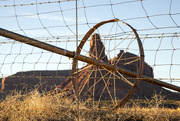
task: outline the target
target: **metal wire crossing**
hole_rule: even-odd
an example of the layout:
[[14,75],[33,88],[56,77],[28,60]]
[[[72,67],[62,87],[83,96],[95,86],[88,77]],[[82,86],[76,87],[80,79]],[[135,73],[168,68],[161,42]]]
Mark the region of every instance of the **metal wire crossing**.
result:
[[[118,55],[119,50],[123,50],[127,53],[132,53],[140,57],[140,51],[137,45],[136,39],[139,38],[141,41],[144,49],[145,61],[152,69],[155,77],[139,76],[141,79],[152,84],[148,84],[154,89],[153,84],[165,87],[180,92],[179,85],[180,85],[179,68],[180,64],[179,62],[180,46],[179,42],[180,32],[179,30],[180,26],[179,22],[180,12],[176,6],[178,2],[174,0],[166,2],[160,11],[158,8],[161,4],[158,2],[154,2],[140,0],[122,1],[115,1],[109,0],[101,2],[93,1],[89,2],[84,0],[77,1],[73,0],[45,1],[39,0],[35,2],[13,0],[11,1],[0,1],[0,11],[3,11],[0,17],[0,29],[1,36],[0,39],[0,72],[1,78],[8,78],[6,77],[19,78],[21,77],[26,78],[38,78],[38,77],[50,79],[54,79],[54,78],[67,80],[74,77],[67,75],[28,75],[15,75],[19,72],[34,71],[39,71],[44,70],[49,71],[70,70],[73,68],[73,73],[80,73],[74,69],[80,69],[86,67],[87,63],[104,67],[109,70],[115,70],[129,76],[124,80],[127,82],[132,83],[129,78],[137,78],[137,74],[110,64],[109,65],[103,61],[99,61],[96,51],[95,60],[89,58],[90,54],[89,44],[91,41],[90,37],[93,33],[97,33],[101,36],[101,40],[105,47],[105,53],[111,61]],[[107,76],[102,76],[104,81],[103,83],[108,93],[107,82],[111,82],[111,79],[107,80],[113,75],[118,78],[125,78],[115,73],[108,73]],[[99,23],[109,20],[116,20],[117,17],[127,25],[120,24],[119,22],[115,21],[111,24],[104,25],[98,28],[94,27]],[[94,72],[94,79],[97,81],[99,77],[97,77],[97,72],[103,75],[103,73],[97,68],[87,73],[91,75],[87,78],[91,79]],[[128,63],[136,63],[138,60],[132,60],[123,65],[128,65]],[[126,25],[132,26],[134,30],[131,30]],[[94,31],[90,34],[86,33],[92,29]],[[74,89],[79,88],[74,85],[73,83]],[[110,95],[111,98],[115,98],[115,96]],[[156,12],[152,10],[152,6],[156,11]],[[137,32],[135,35],[132,31]],[[115,95],[115,91],[111,93]],[[26,45],[28,44],[33,45],[33,46]],[[63,56],[71,58],[69,59]],[[115,81],[113,83],[115,86]]]

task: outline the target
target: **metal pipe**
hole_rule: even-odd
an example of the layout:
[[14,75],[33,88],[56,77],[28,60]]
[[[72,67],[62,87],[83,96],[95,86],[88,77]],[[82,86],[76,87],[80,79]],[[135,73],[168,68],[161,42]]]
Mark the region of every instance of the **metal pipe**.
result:
[[74,57],[74,53],[72,52],[58,47],[45,43],[32,38],[21,35],[7,30],[0,28],[0,35],[4,37],[12,39],[23,43],[27,44],[43,49],[56,53],[62,55],[72,58]]
[[[7,30],[0,28],[0,35],[4,37],[8,38],[21,42],[37,47],[52,52],[62,55],[72,58],[75,56],[75,53],[71,51],[66,50],[52,45],[39,41],[35,39],[24,36]],[[136,78],[136,73],[130,71],[116,66],[111,65],[107,63],[96,60],[92,58],[87,57],[82,55],[78,55],[78,60],[91,64],[106,68],[109,70],[115,71],[119,71],[119,72],[128,76]],[[156,79],[149,78],[146,76],[142,76],[142,80],[153,84],[165,87],[169,89],[171,89],[180,92],[180,87],[164,82],[161,81]]]

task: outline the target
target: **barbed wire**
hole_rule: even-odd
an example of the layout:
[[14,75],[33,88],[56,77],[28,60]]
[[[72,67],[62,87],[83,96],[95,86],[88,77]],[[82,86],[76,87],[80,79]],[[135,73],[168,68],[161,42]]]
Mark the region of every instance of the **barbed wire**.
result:
[[[78,10],[79,19],[78,26],[78,43],[83,38],[86,32],[96,24],[104,19],[106,15],[111,17],[108,19],[118,18],[125,22],[126,22],[133,26],[137,31],[139,36],[143,43],[145,54],[145,60],[148,64],[153,69],[154,75],[151,79],[163,80],[165,82],[177,85],[179,86],[180,82],[180,78],[178,74],[180,63],[176,60],[179,60],[180,48],[179,43],[180,31],[180,26],[178,21],[180,13],[178,10],[174,11],[173,10],[174,1],[172,0],[168,3],[169,7],[167,7],[165,13],[157,12],[152,14],[146,5],[146,1],[142,0],[116,1],[109,0],[101,2],[96,1],[92,3],[89,1],[79,0]],[[36,2],[23,4],[19,4],[17,0],[13,0],[13,4],[0,5],[1,10],[9,9],[13,9],[14,14],[4,13],[0,16],[0,21],[8,20],[12,19],[13,21],[12,26],[6,25],[1,25],[5,28],[9,28],[13,32],[21,33],[26,36],[29,36],[37,40],[57,46],[62,46],[67,50],[76,51],[75,44],[76,40],[75,27],[76,27],[75,20],[75,14],[76,6],[68,2],[76,0],[65,0]],[[58,70],[71,70],[72,66],[72,59],[65,59],[63,56],[50,52],[34,47],[27,46],[23,43],[1,37],[0,38],[0,77],[3,78],[23,79],[21,78],[31,79],[29,78],[40,80],[42,79],[50,81],[54,79],[61,79],[66,80],[72,77],[69,75],[65,75],[59,74]],[[125,29],[120,24],[116,24],[122,32],[113,34],[111,33],[105,34],[100,32],[100,28],[96,31],[104,40],[109,41],[128,40],[128,41],[132,40],[132,37],[126,37],[132,32]],[[142,15],[125,15],[128,10],[135,14],[135,9],[130,7],[138,5]],[[138,53],[138,48],[128,47],[123,47],[116,50],[126,50],[132,52]],[[168,18],[168,22],[172,22],[172,24],[163,25],[159,22],[166,21],[165,19],[157,22],[155,20],[161,17]],[[49,6],[53,4],[57,9],[47,8],[44,10],[45,5]],[[50,71],[55,74],[42,75],[40,72],[45,73],[44,71]],[[147,21],[145,26],[139,26],[138,21],[142,22]],[[85,63],[78,62],[79,68],[86,66]],[[149,84],[151,89],[150,94],[154,91],[154,84]],[[122,11],[121,6],[131,6]],[[36,20],[38,24],[34,26],[31,20]],[[25,7],[33,7],[33,10],[26,10]],[[145,92],[141,87],[139,91]],[[106,49],[108,54],[111,49]],[[25,74],[29,71],[32,75]],[[20,76],[17,72],[23,72]],[[23,22],[27,20],[28,21],[25,25]],[[84,52],[88,55],[89,51]],[[130,78],[126,77],[133,80],[136,78]],[[44,33],[41,35],[41,30]],[[97,79],[94,77],[88,77],[91,78]],[[104,9],[107,9],[105,13]],[[166,73],[163,76],[162,73]],[[87,40],[89,43],[90,39]],[[36,71],[40,73],[35,73]],[[91,17],[95,16],[95,18]]]
[[[76,40],[75,41],[75,36],[55,36],[53,37],[35,37],[34,39],[42,41],[43,39],[44,41],[42,42],[48,43],[58,42],[56,43],[64,42],[75,42]],[[160,33],[144,34],[139,34],[141,40],[142,39],[146,39],[150,38],[148,39],[157,38],[162,38],[162,36],[163,34],[163,38],[170,38],[176,36],[176,37],[180,37],[180,33],[179,32],[177,33]],[[21,42],[15,41],[15,42],[10,39],[6,38],[2,38],[1,40],[0,38],[0,44],[10,44],[15,43],[19,43]],[[125,39],[121,37],[119,38],[115,38],[117,39],[116,40],[120,40]],[[103,38],[107,36],[108,35],[101,35],[102,38],[103,36]],[[115,39],[109,38],[106,39],[109,40],[115,40]],[[82,38],[83,36],[84,35],[80,35],[78,36]],[[130,38],[125,38],[127,39],[132,39]],[[90,41],[90,39],[86,40],[89,41]],[[79,42],[82,40],[78,40]],[[118,32],[117,35],[118,37]]]
[[60,0],[62,1],[58,0],[60,1],[54,1],[42,2],[36,3],[22,4],[18,4],[10,5],[6,5],[0,6],[1,7],[10,7],[23,6],[36,5],[40,4],[39,5],[45,4],[56,3],[65,2],[76,1],[74,0]]
[[[137,29],[137,31],[144,31],[160,29],[177,28],[179,28],[179,25],[177,25],[177,21],[176,23],[172,16],[179,15],[180,13],[180,12],[176,13],[171,13],[171,9],[169,9],[169,13],[163,14],[147,15],[146,9],[145,9],[143,5],[143,1],[141,0],[132,0],[134,1],[119,2],[115,3],[111,3],[111,2],[108,4],[102,4],[88,5],[86,7],[84,3],[82,7],[78,7],[78,10],[83,9],[85,10],[91,8],[101,7],[105,6],[106,7],[110,6],[112,9],[112,14],[115,14],[113,10],[113,6],[115,6],[121,4],[126,4],[134,2],[141,2],[141,6],[145,12],[146,15],[141,17],[129,18],[124,18],[120,20],[126,21],[139,19],[143,19],[147,18],[150,23],[154,26],[153,28],[143,29]],[[60,3],[61,2],[55,1],[59,4],[60,8],[60,12],[59,10],[57,11],[50,11],[50,10],[47,12],[38,12],[34,14],[19,15],[11,16],[1,16],[1,18],[16,17],[14,16],[18,17],[35,16],[43,15],[44,13],[44,15],[52,13],[59,13],[59,11],[62,15],[62,18],[65,24],[64,26],[47,26],[42,28],[41,29],[47,28],[48,30],[48,28],[57,27],[68,27],[68,29],[73,33],[74,33],[69,27],[70,26],[75,26],[75,24],[66,24],[66,21],[64,17],[63,18],[63,13],[68,11],[72,11],[76,9],[75,7],[70,9],[62,9]],[[159,27],[155,26],[153,22],[150,19],[154,17],[160,17],[162,16],[170,16],[170,17],[174,24],[175,22],[175,26],[171,26]],[[84,10],[85,18],[86,22],[84,23],[79,23],[79,25],[88,25],[89,27],[95,24],[96,23],[92,23],[87,21],[88,19]],[[41,28],[32,28],[33,29],[29,29],[27,30],[32,30],[39,29]],[[15,7],[17,6],[13,6],[11,7]],[[23,29],[26,30],[28,29]],[[82,2],[84,2],[83,0]],[[49,3],[48,1],[47,3]]]

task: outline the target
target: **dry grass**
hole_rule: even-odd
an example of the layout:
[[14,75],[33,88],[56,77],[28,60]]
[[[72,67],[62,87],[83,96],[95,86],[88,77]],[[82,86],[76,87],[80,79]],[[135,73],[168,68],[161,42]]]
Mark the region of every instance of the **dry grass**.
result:
[[[7,96],[5,100],[1,101],[0,106],[0,120],[3,121],[32,121],[30,120],[37,121],[59,121],[63,120],[67,121],[78,121],[76,120],[85,121],[99,121],[105,120],[133,121],[137,121],[135,120],[142,121],[160,121],[158,120],[167,121],[176,121],[180,120],[180,108],[175,109],[165,108],[163,106],[159,106],[164,102],[163,97],[155,95],[153,100],[147,100],[146,103],[146,107],[142,107],[140,103],[136,102],[131,107],[126,105],[126,106],[117,110],[112,111],[106,110],[100,110],[96,108],[93,108],[89,109],[83,104],[79,104],[79,105],[75,102],[73,102],[67,98],[62,98],[60,94],[50,95],[45,93],[41,94],[39,94],[37,90],[32,91],[26,94],[22,94],[19,92],[14,91],[11,95]],[[154,102],[156,103],[151,103]]]

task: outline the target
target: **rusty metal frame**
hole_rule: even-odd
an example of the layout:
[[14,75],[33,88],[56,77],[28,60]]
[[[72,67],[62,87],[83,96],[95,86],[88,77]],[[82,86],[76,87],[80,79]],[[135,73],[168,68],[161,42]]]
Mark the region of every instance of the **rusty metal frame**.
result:
[[[78,89],[78,85],[76,81],[75,75],[76,69],[78,58],[78,57],[80,54],[81,50],[83,47],[88,38],[92,35],[93,32],[101,26],[108,23],[115,22],[121,22],[131,28],[134,33],[136,37],[139,49],[140,55],[139,67],[137,73],[135,77],[136,78],[134,83],[130,90],[129,91],[123,99],[115,106],[111,109],[115,109],[119,107],[120,107],[126,103],[133,94],[135,91],[139,83],[143,72],[144,66],[144,51],[143,46],[139,37],[136,31],[133,27],[126,23],[118,19],[111,19],[113,20],[103,21],[97,24],[88,31],[81,41],[78,47],[77,48],[75,56],[73,62],[72,72],[71,72],[73,88],[77,99],[79,99]],[[101,61],[96,60],[97,63],[96,66],[103,67],[107,68],[108,70],[112,70],[116,72],[119,71],[119,72],[124,74],[124,71],[120,70],[117,66],[113,66],[113,68],[111,69],[108,67],[105,66],[109,64],[103,65],[102,66]]]
[[[180,87],[155,79],[150,78],[146,76],[141,76],[142,74],[141,70],[139,70],[139,74],[138,75],[135,73],[131,71],[124,69],[120,67],[114,66],[104,62],[100,62],[92,58],[87,57],[82,55],[80,55],[81,49],[80,49],[84,44],[86,41],[94,31],[96,29],[102,25],[111,22],[116,22],[121,20],[115,19],[111,19],[113,20],[104,21],[97,24],[91,29],[89,30],[82,40],[80,44],[77,49],[76,53],[71,51],[60,48],[43,42],[39,41],[35,39],[18,34],[4,29],[0,28],[0,35],[4,37],[12,39],[23,43],[37,47],[54,53],[62,55],[67,57],[74,58],[74,59],[73,63],[76,64],[78,60],[91,64],[95,65],[99,64],[98,65],[105,68],[109,70],[115,70],[126,75],[134,78],[141,77],[138,80],[142,80],[153,84],[161,86],[180,92]],[[136,36],[138,42],[140,40],[137,33],[135,29],[128,24],[123,22],[125,24],[131,28]],[[119,107],[124,104],[127,100],[123,101],[119,104],[115,108]],[[77,86],[75,81],[73,81],[74,88],[76,91]],[[140,42],[139,44],[140,50],[142,50],[142,43]],[[143,53],[141,55],[144,59],[144,55],[143,51],[141,51],[139,51]],[[144,62],[142,59],[141,61],[141,65],[142,67]],[[133,84],[137,86],[139,81],[137,81],[137,84]],[[72,70],[73,72],[75,67],[73,67]],[[131,94],[127,95],[129,97],[130,95]],[[134,89],[137,87],[133,88]],[[75,92],[77,93],[77,91]],[[75,95],[77,96],[77,94]],[[72,75],[73,77],[73,74]]]

